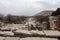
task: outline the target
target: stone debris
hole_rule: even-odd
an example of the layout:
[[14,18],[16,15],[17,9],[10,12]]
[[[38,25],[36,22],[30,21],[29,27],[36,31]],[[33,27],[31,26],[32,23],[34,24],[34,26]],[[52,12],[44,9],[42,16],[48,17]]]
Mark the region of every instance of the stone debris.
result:
[[[46,24],[48,24],[46,22],[42,22],[42,24],[39,24],[39,22],[35,22],[37,21],[32,18],[29,18],[26,23],[27,24],[8,24],[0,28],[0,35],[7,36],[5,39],[4,38],[0,40],[19,40],[21,39],[20,38],[12,37],[7,37],[10,36],[16,36],[17,34],[21,35],[22,34],[26,36],[29,35],[28,37],[30,37],[30,35],[35,35],[33,36],[39,35],[39,38],[36,37],[36,39],[32,37],[30,38],[22,38],[21,40],[56,40],[58,39],[52,38],[40,38],[41,35],[45,36],[46,37],[46,36],[53,37],[60,37],[60,32],[59,31],[55,31],[47,30],[49,31],[45,30],[47,26]],[[42,28],[43,28],[43,30],[38,30]],[[53,28],[54,28],[54,27],[53,26]],[[34,30],[33,31],[33,29],[34,29]],[[20,36],[19,35],[19,37],[20,37]]]
[[[36,39],[32,37],[31,38],[8,37],[8,36],[15,36],[15,34],[18,34],[21,35],[22,34],[26,36],[26,35],[40,35],[41,36],[41,35],[44,35],[44,36],[50,36],[50,37],[60,37],[60,32],[59,31],[52,31],[52,30],[49,30],[47,31],[47,30],[38,31],[38,30],[31,30],[29,31],[29,30],[25,30],[25,26],[21,25],[21,28],[20,25],[18,27],[16,23],[16,26],[15,25],[14,23],[13,26],[11,25],[12,27],[2,27],[2,28],[0,28],[0,35],[7,36],[7,37],[2,37],[2,39],[0,38],[0,40],[59,40],[55,38],[50,38],[48,37],[48,38],[41,38],[41,37],[36,37]],[[27,36],[30,37],[30,36]],[[13,30],[15,30],[13,31]],[[17,27],[16,26],[17,26]]]
[[56,30],[52,31],[54,30],[44,30],[40,31],[36,30],[29,30],[31,31],[27,30],[20,29],[16,29],[13,27],[11,28],[16,30],[14,31],[10,29],[10,30],[9,32],[7,27],[5,28],[1,28],[0,31],[1,29],[0,34],[0,35],[9,36],[16,36],[13,34],[22,34],[27,35],[25,34],[30,35],[41,35],[53,37],[60,37],[60,32],[58,31],[54,31]]

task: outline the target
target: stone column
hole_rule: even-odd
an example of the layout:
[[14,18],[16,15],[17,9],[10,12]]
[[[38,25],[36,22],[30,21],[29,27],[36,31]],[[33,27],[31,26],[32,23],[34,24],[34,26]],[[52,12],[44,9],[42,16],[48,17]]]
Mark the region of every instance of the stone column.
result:
[[56,26],[56,23],[55,22],[57,21],[57,17],[55,16],[50,16],[49,19],[50,25],[50,29],[54,30]]

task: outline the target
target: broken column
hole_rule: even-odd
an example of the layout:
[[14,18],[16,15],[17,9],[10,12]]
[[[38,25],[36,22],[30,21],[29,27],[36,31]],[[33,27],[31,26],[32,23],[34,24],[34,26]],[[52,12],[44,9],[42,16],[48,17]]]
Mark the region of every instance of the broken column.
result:
[[50,29],[54,30],[56,26],[57,18],[59,17],[54,16],[50,16],[49,19],[50,25]]

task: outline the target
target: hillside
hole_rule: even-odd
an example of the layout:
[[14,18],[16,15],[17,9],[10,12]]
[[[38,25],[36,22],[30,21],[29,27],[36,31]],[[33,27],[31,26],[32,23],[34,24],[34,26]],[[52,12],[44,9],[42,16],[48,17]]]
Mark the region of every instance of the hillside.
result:
[[49,16],[55,11],[44,11],[40,12],[34,15],[35,16]]

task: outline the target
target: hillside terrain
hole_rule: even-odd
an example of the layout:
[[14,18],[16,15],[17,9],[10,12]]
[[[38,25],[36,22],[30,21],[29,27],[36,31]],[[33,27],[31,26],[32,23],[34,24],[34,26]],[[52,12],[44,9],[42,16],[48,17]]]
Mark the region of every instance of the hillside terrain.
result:
[[40,12],[34,15],[35,16],[49,16],[55,11],[44,11]]

